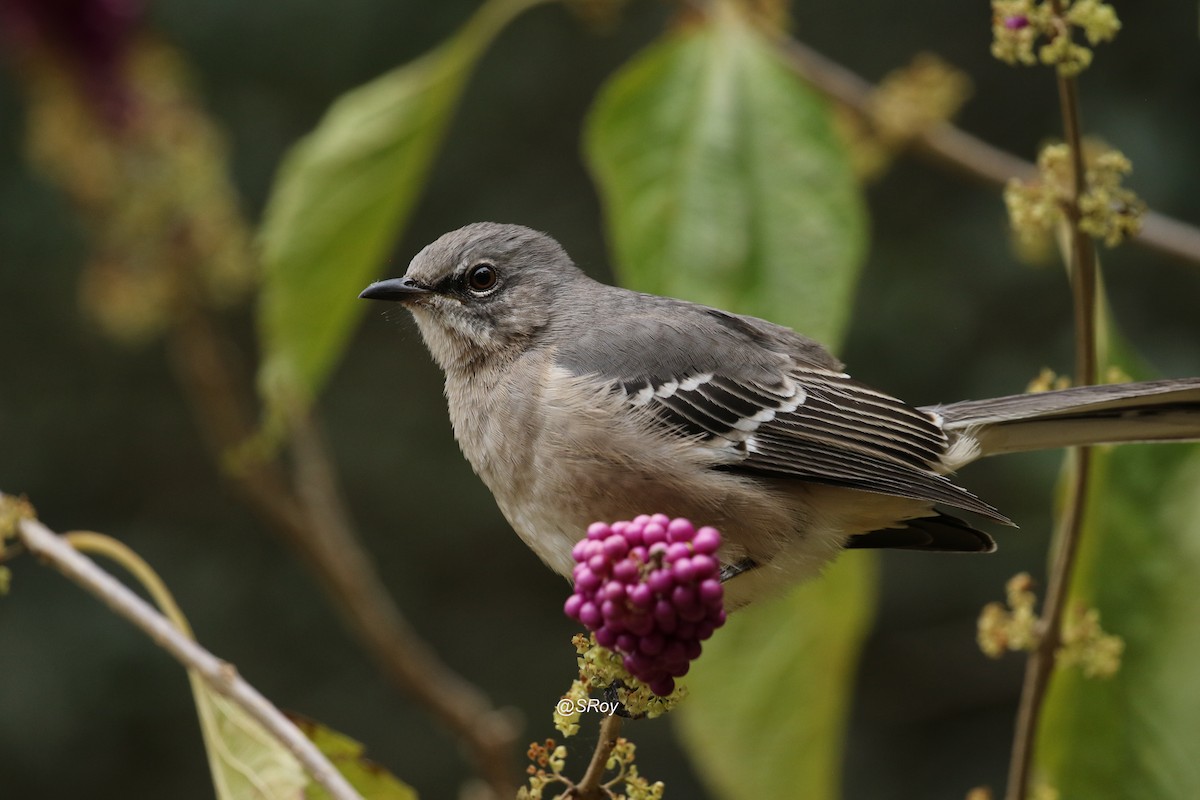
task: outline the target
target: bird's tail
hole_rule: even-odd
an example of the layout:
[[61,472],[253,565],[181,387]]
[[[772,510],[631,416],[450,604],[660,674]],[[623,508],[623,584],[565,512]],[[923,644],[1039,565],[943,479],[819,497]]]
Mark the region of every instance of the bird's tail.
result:
[[1200,440],[1200,378],[1189,378],[1091,386],[927,407],[923,409],[941,416],[944,430],[952,437],[952,449],[961,451],[961,463],[991,455],[1103,443]]

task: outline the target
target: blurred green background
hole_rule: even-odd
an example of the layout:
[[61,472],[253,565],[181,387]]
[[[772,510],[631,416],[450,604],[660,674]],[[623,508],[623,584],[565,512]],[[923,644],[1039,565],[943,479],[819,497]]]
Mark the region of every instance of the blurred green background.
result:
[[[161,572],[208,648],[232,661],[267,696],[367,743],[370,754],[430,798],[455,798],[468,771],[453,739],[382,679],[341,626],[297,558],[255,521],[216,476],[159,345],[125,349],[100,336],[79,310],[77,281],[87,244],[67,201],[25,164],[21,83],[8,71],[0,88],[0,491],[28,494],[50,527],[104,530],[131,545]],[[450,664],[524,719],[524,741],[553,735],[549,711],[573,675],[572,626],[559,611],[567,587],[521,545],[457,451],[441,399],[440,378],[408,320],[388,320],[373,308],[320,401],[319,412],[359,529],[400,605]],[[1002,785],[1022,662],[985,660],[974,644],[975,615],[1017,570],[1042,574],[1057,456],[1043,454],[986,462],[965,470],[961,481],[1018,521],[1022,529],[998,531],[1001,551],[990,558],[886,553],[878,623],[863,653],[846,761],[845,795],[854,798],[959,798],[974,784]],[[1061,267],[1022,267],[1011,253],[1000,195],[923,162],[904,159],[868,190],[873,234],[845,357],[854,376],[917,404],[1020,391],[1042,366],[1070,371],[1069,300]],[[137,632],[58,576],[23,560],[0,607],[0,796],[18,798],[212,797],[190,693],[181,669]],[[425,193],[386,273],[401,274],[414,251],[446,230],[481,219],[524,223],[556,235],[591,275],[609,276],[598,201],[579,154],[583,118],[603,80],[660,32],[671,10],[663,3],[636,2],[612,31],[598,32],[558,6],[536,9],[505,30],[472,78]],[[257,221],[282,154],[342,92],[429,49],[467,19],[474,2],[158,1],[149,7],[152,26],[185,53],[204,101],[228,134],[234,179],[249,217]],[[1156,211],[1199,222],[1200,51],[1194,2],[1173,2],[1117,5],[1125,29],[1082,78],[1085,127],[1124,151],[1135,164],[1130,184]],[[963,128],[1028,159],[1061,125],[1049,71],[1008,68],[988,56],[990,13],[986,3],[836,3],[793,4],[796,36],[874,81],[928,49],[970,73],[976,92],[958,119]],[[1165,376],[1200,373],[1200,270],[1129,247],[1102,255],[1116,320],[1139,351]],[[629,725],[643,775],[666,781],[670,798],[705,796],[663,721]],[[255,350],[251,310],[244,307],[228,314],[249,366]]]

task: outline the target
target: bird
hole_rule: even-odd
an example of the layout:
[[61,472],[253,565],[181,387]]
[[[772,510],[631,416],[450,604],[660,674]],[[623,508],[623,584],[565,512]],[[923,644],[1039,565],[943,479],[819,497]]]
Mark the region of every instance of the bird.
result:
[[556,573],[572,575],[572,549],[591,523],[659,513],[717,527],[724,535],[719,557],[727,607],[733,610],[813,576],[845,549],[880,548],[954,552],[992,552],[994,538],[961,516],[963,512],[1003,526],[1014,524],[1004,514],[949,478],[956,470],[983,456],[1098,443],[1200,440],[1200,377],[1094,386],[916,408],[850,377],[841,362],[813,339],[766,320],[598,282],[584,273],[553,237],[524,226],[482,221],[445,234],[416,254],[403,276],[371,283],[361,298],[396,302],[412,313],[424,343],[445,376],[445,394],[455,439],[518,536]]

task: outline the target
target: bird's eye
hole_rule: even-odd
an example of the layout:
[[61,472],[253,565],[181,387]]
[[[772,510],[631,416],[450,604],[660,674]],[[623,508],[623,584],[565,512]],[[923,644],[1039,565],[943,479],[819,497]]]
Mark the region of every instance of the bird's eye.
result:
[[480,263],[471,268],[467,274],[467,284],[471,291],[479,293],[488,291],[495,287],[500,276],[494,265],[487,263]]

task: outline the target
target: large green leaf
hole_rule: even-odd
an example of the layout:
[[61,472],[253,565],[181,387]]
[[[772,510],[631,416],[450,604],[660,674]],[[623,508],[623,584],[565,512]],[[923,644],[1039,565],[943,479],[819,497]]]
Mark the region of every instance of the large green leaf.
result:
[[1152,445],[1097,451],[1095,480],[1071,595],[1071,607],[1097,607],[1105,630],[1123,636],[1126,647],[1120,672],[1110,680],[1088,680],[1076,669],[1060,670],[1052,680],[1038,737],[1039,777],[1066,798],[1185,800],[1200,797],[1200,760],[1196,756],[1196,743],[1200,741],[1200,505],[1200,449],[1193,446]]
[[315,396],[338,359],[365,305],[356,296],[374,276],[404,225],[420,191],[452,111],[474,64],[498,31],[519,12],[543,0],[489,0],[459,32],[439,48],[348,93],[335,102],[317,128],[294,147],[285,159],[267,208],[262,234],[265,281],[260,299],[259,324],[263,355],[258,384],[274,420],[290,404],[307,404]]
[[[589,120],[586,143],[591,166],[598,180],[623,282],[636,289],[677,296],[772,319],[834,345],[842,336],[863,251],[866,226],[862,202],[845,157],[831,133],[828,108],[780,63],[769,41],[724,3],[717,3],[708,19],[675,32],[624,68],[605,88]],[[695,765],[713,787],[729,798],[832,798],[838,795],[842,742],[858,650],[871,616],[874,561],[863,553],[844,558],[819,581],[801,587],[781,600],[739,612],[706,646],[689,679],[693,695],[675,716]]]
[[598,100],[587,129],[588,157],[600,187],[622,280],[645,291],[683,297],[723,308],[735,308],[792,326],[827,343],[837,342],[849,317],[852,294],[865,246],[865,218],[862,201],[842,150],[832,134],[827,105],[779,60],[771,43],[723,3],[717,3],[706,24],[688,26],[647,51],[613,78]]
[[843,741],[858,653],[873,614],[875,591],[875,559],[862,552],[842,557],[820,580],[800,586],[784,599],[737,612],[708,643],[688,678],[690,698],[675,716],[694,763],[709,784],[725,798],[767,800],[801,798],[816,800],[840,797]]

